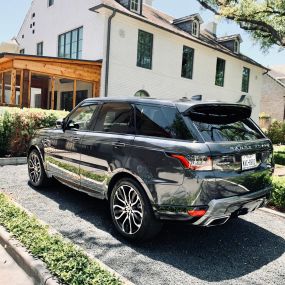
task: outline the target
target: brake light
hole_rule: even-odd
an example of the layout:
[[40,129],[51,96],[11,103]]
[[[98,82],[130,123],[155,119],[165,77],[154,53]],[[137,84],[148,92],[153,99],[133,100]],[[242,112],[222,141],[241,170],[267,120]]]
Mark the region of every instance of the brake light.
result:
[[195,209],[193,210],[189,210],[188,213],[190,216],[195,217],[201,217],[205,215],[207,211],[208,210],[202,209],[195,210]]
[[202,156],[197,155],[185,156],[184,155],[170,154],[171,157],[179,160],[183,166],[187,169],[195,170],[196,171],[208,171],[213,170],[213,163],[211,157],[200,155]]

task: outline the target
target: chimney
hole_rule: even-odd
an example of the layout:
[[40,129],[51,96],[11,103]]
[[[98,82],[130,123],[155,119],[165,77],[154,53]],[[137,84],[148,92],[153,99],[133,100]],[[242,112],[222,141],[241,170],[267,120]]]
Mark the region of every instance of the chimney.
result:
[[150,6],[154,5],[153,4],[153,1],[155,0],[143,0],[144,4],[146,4]]
[[212,35],[216,37],[217,31],[217,23],[215,22],[210,22],[205,26],[205,30],[211,34]]

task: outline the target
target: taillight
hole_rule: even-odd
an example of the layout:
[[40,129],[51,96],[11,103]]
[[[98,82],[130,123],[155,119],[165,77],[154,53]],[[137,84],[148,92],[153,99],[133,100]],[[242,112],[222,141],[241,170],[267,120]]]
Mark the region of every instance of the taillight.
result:
[[188,216],[189,215],[192,217],[201,217],[205,215],[207,211],[206,209],[192,209],[194,210],[189,210],[188,212]]
[[179,160],[183,166],[187,169],[189,169],[197,171],[209,171],[213,170],[213,165],[211,157],[200,155],[193,155],[187,156],[174,154],[170,154],[170,156],[174,158]]

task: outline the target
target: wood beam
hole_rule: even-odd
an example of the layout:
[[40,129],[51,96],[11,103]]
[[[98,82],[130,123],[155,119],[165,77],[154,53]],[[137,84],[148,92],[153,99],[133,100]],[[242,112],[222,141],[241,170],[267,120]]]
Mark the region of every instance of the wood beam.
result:
[[73,108],[77,107],[76,106],[77,92],[77,80],[74,80],[73,89]]
[[20,82],[20,95],[19,104],[22,109],[23,100],[23,96],[24,82],[24,70],[21,70],[21,74],[20,77],[21,75]]
[[12,61],[5,62],[0,64],[0,72],[7,71],[13,69],[13,61],[11,60]]
[[1,103],[5,104],[5,86],[4,77],[4,73],[1,73],[1,91],[0,89],[1,95]]
[[101,76],[101,67],[94,65],[94,67],[89,67],[72,64],[52,63],[53,62],[48,63],[31,61],[25,60],[14,60],[14,68],[21,69],[28,69],[34,73],[38,72],[63,78],[68,78],[80,80],[85,81],[83,80],[90,81],[99,81]]
[[30,94],[29,96],[30,90],[30,74],[29,70],[23,70],[23,81],[22,102],[21,106],[22,108],[24,107],[28,108],[30,104],[29,101]]
[[29,72],[28,87],[28,108],[30,108],[31,104],[31,86],[32,74],[30,70]]
[[14,68],[11,73],[11,91],[10,104],[16,105],[16,80],[17,72]]
[[55,108],[54,104],[55,102],[55,77],[52,77],[51,82],[51,109],[54,110]]
[[96,81],[98,82],[94,83],[95,87],[95,96],[93,97],[100,97],[100,81]]

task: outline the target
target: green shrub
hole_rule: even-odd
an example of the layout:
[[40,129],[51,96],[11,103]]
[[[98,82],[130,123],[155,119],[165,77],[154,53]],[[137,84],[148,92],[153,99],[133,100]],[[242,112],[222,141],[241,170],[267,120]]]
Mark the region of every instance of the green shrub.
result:
[[285,166],[285,155],[284,153],[280,153],[276,152],[278,153],[274,153],[274,160],[276,164],[283,165]]
[[52,235],[46,226],[44,226],[34,217],[29,216],[25,211],[14,205],[4,194],[0,194],[0,225],[2,225],[11,233],[36,257],[44,261],[51,272],[56,277],[62,282],[69,285],[120,285],[123,283],[110,273],[101,267],[98,263],[91,259],[80,249],[71,243],[63,239],[63,237],[59,235]]
[[28,145],[30,140],[35,134],[36,130],[41,128],[54,126],[57,119],[65,117],[67,116],[68,112],[37,109],[30,109],[8,108],[0,108],[0,158],[6,155],[17,156],[21,156],[26,155]]
[[273,122],[266,133],[266,134],[271,140],[273,144],[284,144],[285,142],[285,124],[282,122],[274,121],[276,122]]
[[285,209],[285,178],[283,177],[274,177],[273,180],[273,190],[271,200],[271,204],[279,208]]

